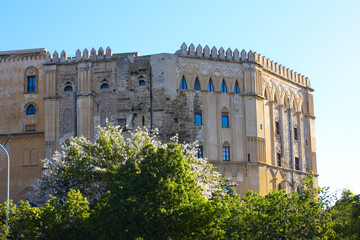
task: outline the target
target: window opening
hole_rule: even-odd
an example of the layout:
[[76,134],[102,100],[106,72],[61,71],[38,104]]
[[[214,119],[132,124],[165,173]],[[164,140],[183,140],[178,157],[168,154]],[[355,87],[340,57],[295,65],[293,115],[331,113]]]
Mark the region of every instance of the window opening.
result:
[[277,153],[277,165],[280,166],[281,166],[281,154],[279,153]]
[[280,125],[279,121],[277,121],[275,122],[276,128],[276,134],[279,135],[280,135]]
[[295,157],[295,168],[296,170],[300,170],[300,161],[298,157]]
[[228,146],[223,146],[223,161],[230,161],[230,147]]
[[208,85],[208,91],[210,92],[214,92],[214,88],[211,78],[210,79]]
[[139,80],[138,84],[139,86],[143,86],[147,84],[146,83],[144,80]]
[[142,116],[142,126],[145,126],[145,116]]
[[195,125],[202,125],[202,114],[200,113],[195,113]]
[[236,80],[234,91],[235,94],[240,94],[240,90],[238,82]]
[[187,85],[186,80],[184,75],[181,80],[180,90],[181,89],[187,89]]
[[107,83],[103,83],[100,88],[103,89],[108,89],[109,88],[109,84]]
[[35,106],[31,104],[31,105],[28,106],[26,110],[26,115],[36,115],[36,107]]
[[221,88],[221,92],[226,93],[227,93],[227,87],[225,81],[223,80]]
[[27,91],[25,91],[29,93],[32,92],[36,92],[36,77],[34,76],[28,76],[27,79]]
[[299,140],[298,137],[298,132],[297,127],[294,127],[294,138],[295,140]]
[[200,83],[197,77],[196,78],[194,85],[194,90],[199,91],[201,91],[201,88]]
[[199,158],[203,158],[203,146],[199,146],[198,148],[197,157]]
[[248,153],[248,162],[252,161],[251,160],[251,155],[252,154]]
[[222,113],[222,127],[229,127],[229,118],[228,113]]
[[66,87],[65,85],[64,92],[69,92],[73,91],[73,90],[72,86],[68,85]]
[[174,118],[174,124],[178,124],[178,118]]

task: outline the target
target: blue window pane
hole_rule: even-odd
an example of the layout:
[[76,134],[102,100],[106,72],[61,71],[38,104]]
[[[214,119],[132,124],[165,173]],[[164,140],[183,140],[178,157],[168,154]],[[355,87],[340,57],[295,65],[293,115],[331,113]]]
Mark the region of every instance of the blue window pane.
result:
[[64,89],[64,92],[69,92],[73,91],[73,90],[72,86],[68,86],[70,85],[66,86]]
[[225,81],[223,80],[221,88],[221,92],[226,93],[227,93],[227,87]]
[[28,77],[27,80],[27,92],[36,92],[36,77],[32,76],[33,77]]
[[34,105],[29,105],[26,110],[26,115],[35,115],[36,113],[36,109]]
[[185,77],[183,76],[181,80],[180,90],[181,89],[187,89],[187,85]]
[[201,87],[198,79],[197,77],[194,84],[194,90],[201,91]]
[[197,154],[198,158],[203,158],[203,146],[199,146],[198,149],[198,153]]
[[196,113],[195,116],[195,125],[202,125],[202,114],[200,113]]
[[208,85],[208,91],[210,92],[214,92],[214,88],[211,78],[210,79]]
[[109,84],[105,83],[104,82],[101,86],[101,89],[108,89],[109,88]]
[[239,94],[240,92],[239,86],[237,81],[236,80],[234,91],[235,94]]
[[144,80],[140,80],[138,84],[140,85],[138,86],[142,86],[146,85],[146,82]]
[[222,118],[222,127],[229,127],[229,117],[227,115],[223,115]]
[[230,147],[226,146],[224,146],[223,149],[223,161],[230,161]]

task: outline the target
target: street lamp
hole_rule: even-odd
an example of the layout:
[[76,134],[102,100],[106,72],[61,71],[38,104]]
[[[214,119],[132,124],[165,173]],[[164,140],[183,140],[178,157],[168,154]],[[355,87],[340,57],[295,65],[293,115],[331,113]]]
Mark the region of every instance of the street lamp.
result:
[[8,162],[7,167],[7,205],[6,222],[6,227],[7,231],[9,230],[8,225],[8,221],[10,209],[9,198],[10,200],[9,196],[10,182],[10,158],[8,152],[3,145],[0,144],[0,145],[2,148],[6,153]]

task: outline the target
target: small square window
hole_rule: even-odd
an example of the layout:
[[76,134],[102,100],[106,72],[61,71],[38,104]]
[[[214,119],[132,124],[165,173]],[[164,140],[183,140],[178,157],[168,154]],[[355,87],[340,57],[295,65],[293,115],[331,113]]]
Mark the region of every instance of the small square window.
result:
[[222,127],[229,127],[229,118],[228,113],[222,113]]
[[199,158],[203,158],[203,146],[199,146],[198,149],[197,157]]
[[195,113],[195,125],[202,125],[202,114],[200,113]]
[[280,166],[281,166],[281,154],[279,153],[277,153],[277,165]]
[[300,162],[298,157],[295,157],[295,168],[296,170],[300,170]]
[[223,146],[223,161],[230,161],[230,147],[226,146]]

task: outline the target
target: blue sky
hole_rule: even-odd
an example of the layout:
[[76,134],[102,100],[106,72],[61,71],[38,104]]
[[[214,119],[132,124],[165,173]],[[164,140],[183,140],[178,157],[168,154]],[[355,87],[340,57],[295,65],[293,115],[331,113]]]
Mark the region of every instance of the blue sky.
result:
[[360,155],[356,152],[360,148],[359,143],[360,129],[359,125],[360,111],[357,103],[360,84],[359,78],[356,74],[360,61],[360,1],[345,0],[341,1],[267,1],[245,1],[241,0],[229,1],[190,1],[186,0],[148,1],[91,1],[69,0],[57,1],[7,1],[1,0],[0,5],[2,11],[1,26],[0,51],[9,50],[45,47],[52,53],[56,50],[60,53],[64,49],[70,56],[74,56],[77,49],[106,47],[110,46],[114,52],[129,52],[136,51],[143,55],[165,52],[174,53],[183,42],[205,45],[235,49],[253,50],[310,78],[312,86],[315,90],[315,104],[318,166],[320,186],[329,186],[334,191],[344,188],[349,188],[356,193],[360,194]]

